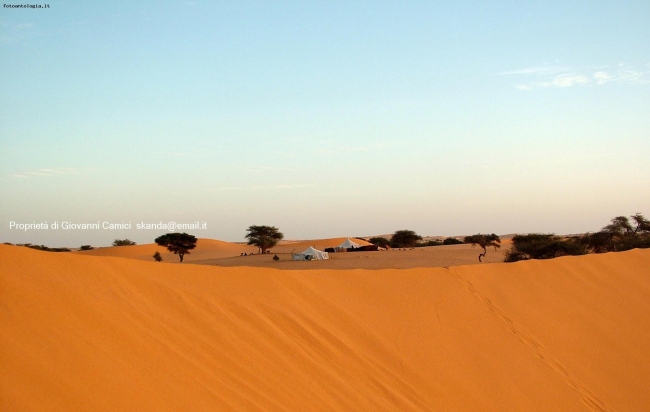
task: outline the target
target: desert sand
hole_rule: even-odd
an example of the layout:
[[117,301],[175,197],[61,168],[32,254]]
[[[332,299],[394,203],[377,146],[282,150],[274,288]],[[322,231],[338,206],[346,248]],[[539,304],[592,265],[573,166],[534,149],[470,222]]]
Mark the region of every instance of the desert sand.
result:
[[[341,244],[346,238],[337,238],[295,241],[284,241],[272,248],[268,254],[260,255],[257,247],[211,239],[198,238],[197,247],[185,256],[184,263],[236,267],[244,266],[251,267],[265,267],[284,270],[333,269],[347,270],[354,269],[384,269],[389,268],[398,269],[424,267],[440,267],[479,264],[478,257],[482,249],[468,245],[456,245],[397,249],[375,252],[331,253],[329,261],[291,261],[291,254],[301,252],[311,246],[321,250]],[[142,245],[98,248],[93,250],[72,252],[76,254],[99,256],[107,256],[143,260],[153,262],[154,252],[160,252],[164,262],[179,263],[178,256],[155,244],[144,244]],[[491,247],[482,262],[503,262],[504,253],[511,247],[511,239],[503,239],[501,249],[495,250]],[[353,240],[362,245],[369,245],[369,242],[354,238]],[[273,255],[279,256],[279,261],[273,261]],[[244,252],[248,256],[241,256]]]
[[[194,249],[184,257],[184,262],[191,262],[199,260],[216,259],[238,256],[242,253],[258,253],[258,247],[227,242],[213,239],[199,238]],[[139,245],[97,248],[85,251],[76,251],[72,253],[95,256],[110,256],[150,261],[154,261],[153,256],[157,251],[161,254],[163,261],[170,262],[178,262],[179,258],[164,247],[159,246],[155,243]]]
[[313,266],[303,270],[160,263],[85,254],[39,252],[28,248],[0,245],[0,411],[567,411],[642,411],[650,406],[650,350],[650,249],[506,264],[366,270],[320,269]]
[[[237,266],[264,267],[287,270],[335,269],[340,270],[363,269],[400,269],[426,267],[442,267],[479,264],[478,255],[482,252],[482,248],[463,245],[438,246],[398,249],[392,249],[383,251],[330,253],[329,260],[307,262],[303,261],[292,261],[290,253],[278,253],[279,261],[273,261],[273,255],[261,255],[228,257],[217,259],[196,260],[192,263],[219,266]],[[486,257],[482,259],[483,263],[503,261],[505,251],[509,249],[511,245],[506,244],[500,250],[489,249]]]
[[[191,250],[189,254],[185,255],[184,262],[192,262],[241,256],[242,253],[253,254],[260,252],[257,247],[239,243],[233,243],[214,239],[198,238],[195,249]],[[128,258],[142,260],[153,261],[152,256],[158,251],[165,262],[178,262],[179,258],[164,247],[152,243],[139,245],[112,247],[103,247],[85,251],[76,251],[72,253],[96,256],[107,256]],[[287,254],[300,252],[311,246],[321,250],[330,247],[335,247],[343,242],[346,238],[322,239],[298,241],[282,241],[270,251],[274,253]],[[371,243],[355,239],[358,244],[368,245]]]

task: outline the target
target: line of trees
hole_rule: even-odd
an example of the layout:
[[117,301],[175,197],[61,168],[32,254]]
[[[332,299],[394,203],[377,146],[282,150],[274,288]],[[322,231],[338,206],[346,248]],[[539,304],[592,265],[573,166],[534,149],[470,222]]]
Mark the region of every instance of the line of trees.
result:
[[[16,246],[22,246],[37,250],[43,251],[54,252],[71,252],[72,250],[68,248],[62,247],[63,248],[58,248],[48,247],[44,245],[34,245],[30,243],[24,243],[22,244],[16,244]],[[6,242],[3,244],[12,245],[14,244],[7,242]]]
[[405,248],[448,245],[461,244],[466,243],[461,240],[451,237],[446,238],[443,240],[436,240],[438,239],[423,241],[421,236],[417,235],[417,233],[411,230],[399,230],[394,233],[389,240],[387,237],[372,237],[368,239],[368,242],[381,247]]
[[513,247],[506,253],[504,261],[511,262],[533,259],[546,259],[564,256],[623,251],[638,248],[650,248],[650,221],[640,213],[628,217],[624,216],[618,216],[612,219],[610,223],[597,232],[574,236],[563,237],[552,234],[542,234],[538,233],[517,235],[512,238]]
[[646,248],[650,247],[650,221],[644,217],[640,212],[629,217],[623,216],[618,216],[612,219],[609,225],[605,226],[598,232],[585,234],[580,241],[586,246],[589,251],[596,253],[611,252],[629,250],[635,248]]
[[588,253],[585,247],[577,238],[570,237],[565,238],[552,234],[547,234],[533,233],[531,234],[521,234],[515,235],[512,239],[512,248],[505,253],[504,262],[514,262],[522,260],[537,259],[548,259],[562,256],[575,255],[580,255]]
[[[599,231],[582,235],[564,237],[553,234],[536,233],[515,235],[512,239],[512,246],[505,254],[504,262],[513,262],[532,259],[548,259],[563,256],[622,251],[638,248],[650,248],[650,221],[640,213],[630,216],[617,216]],[[467,236],[461,241],[455,238],[447,238],[443,241],[433,240],[422,242],[422,237],[412,230],[398,230],[388,239],[381,237],[370,238],[369,242],[381,247],[406,248],[466,243],[481,247],[484,251],[477,256],[480,262],[486,255],[489,247],[493,247],[495,251],[501,247],[501,239],[495,234],[478,234]],[[247,232],[248,245],[257,246],[263,255],[285,237],[275,226],[250,225]],[[168,233],[155,239],[155,243],[166,248],[171,252],[177,254],[182,262],[186,254],[196,247],[197,237],[185,233]],[[28,243],[19,245],[41,250],[62,252],[71,250],[66,248],[49,248],[43,245],[32,245]],[[112,246],[122,246],[135,245],[136,243],[128,239],[115,239]],[[153,257],[157,262],[163,259],[157,251]],[[84,245],[79,249],[84,250],[94,249],[89,245]]]

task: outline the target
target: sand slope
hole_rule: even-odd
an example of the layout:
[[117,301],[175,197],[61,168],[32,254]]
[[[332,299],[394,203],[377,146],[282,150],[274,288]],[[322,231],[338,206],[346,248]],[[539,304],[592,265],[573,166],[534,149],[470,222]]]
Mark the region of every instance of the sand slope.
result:
[[[158,251],[161,255],[164,262],[179,262],[179,256],[169,252],[165,248],[153,243],[139,245],[97,248],[92,250],[84,251],[77,251],[72,253],[93,256],[105,256],[118,257],[142,260],[153,262],[153,255]],[[190,262],[209,259],[217,259],[238,256],[242,253],[253,253],[258,251],[257,247],[232,243],[219,240],[203,238],[197,240],[196,248],[190,251],[190,254],[186,254],[184,258],[184,262]]]
[[511,247],[508,243],[496,251],[489,249],[487,255],[482,259],[483,263],[478,262],[478,255],[483,252],[481,248],[465,244],[402,249],[392,249],[383,251],[330,253],[329,260],[317,261],[292,261],[291,254],[278,252],[279,261],[273,261],[274,254],[262,255],[228,257],[217,259],[196,260],[191,263],[228,267],[237,266],[260,267],[288,270],[334,269],[339,270],[362,269],[399,269],[429,267],[444,267],[449,266],[482,264],[503,261],[505,253]]
[[[198,238],[195,250],[191,250],[189,254],[185,255],[184,262],[192,262],[235,257],[239,257],[242,253],[255,254],[259,251],[258,247],[206,238]],[[142,260],[153,262],[153,255],[158,251],[165,262],[179,262],[179,257],[154,243],[138,245],[113,247],[104,247],[86,251],[76,251],[72,253],[93,256],[105,256],[118,257]],[[321,250],[341,244],[347,238],[332,238],[330,239],[319,239],[315,240],[283,242],[272,249],[273,253],[280,253],[301,252],[311,246],[315,246]],[[358,239],[354,239],[358,244],[366,245],[371,244]]]
[[323,411],[341,410],[442,411],[643,411],[650,403],[647,385],[650,378],[650,250],[557,259],[552,261],[393,270],[337,270],[281,271],[269,269],[228,268],[143,262],[134,260],[42,252],[0,244],[0,411],[176,411],[180,410]]

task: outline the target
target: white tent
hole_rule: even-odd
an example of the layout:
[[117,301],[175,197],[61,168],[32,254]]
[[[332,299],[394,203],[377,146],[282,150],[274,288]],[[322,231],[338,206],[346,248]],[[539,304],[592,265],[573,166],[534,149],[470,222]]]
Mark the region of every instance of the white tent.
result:
[[361,245],[352,241],[351,239],[347,238],[344,242],[337,246],[336,249],[340,249],[345,250],[349,248],[357,248],[361,246]]
[[292,254],[292,260],[322,260],[329,259],[329,253],[320,251],[310,246],[309,248],[302,252],[297,254]]

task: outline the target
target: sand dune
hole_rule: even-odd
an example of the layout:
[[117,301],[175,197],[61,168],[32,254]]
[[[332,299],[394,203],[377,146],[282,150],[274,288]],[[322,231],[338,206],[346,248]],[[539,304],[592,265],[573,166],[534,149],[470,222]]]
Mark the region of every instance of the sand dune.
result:
[[[356,252],[352,254],[342,253],[330,254],[331,260],[324,262],[291,262],[291,253],[299,253],[311,246],[321,250],[339,245],[348,238],[341,237],[337,238],[294,241],[284,241],[274,247],[269,255],[259,255],[257,247],[243,244],[203,238],[198,239],[196,248],[185,256],[184,263],[190,263],[230,267],[234,266],[265,267],[287,270],[322,269],[369,269],[433,267],[478,264],[478,255],[481,249],[467,245],[457,245],[391,250],[386,254],[374,252]],[[98,248],[87,251],[77,251],[72,253],[91,256],[119,257],[153,262],[154,252],[160,252],[164,262],[179,263],[178,256],[155,244],[145,244],[141,245]],[[502,262],[505,251],[509,249],[511,243],[507,239],[502,242],[502,249],[495,251],[491,248],[482,262]],[[353,237],[354,241],[362,245],[369,245],[370,243]],[[279,262],[272,261],[272,257],[277,254],[281,258]],[[245,252],[248,256],[240,256]]]
[[650,351],[650,250],[555,259],[551,261],[392,270],[324,270],[284,271],[262,268],[220,268],[35,251],[0,244],[0,410],[7,411],[214,411],[218,410],[277,411],[469,411],[641,411],[650,406]]
[[[238,257],[243,253],[250,254],[258,253],[259,248],[238,243],[234,243],[213,239],[199,238],[195,249],[191,250],[189,254],[185,256],[184,262],[192,262],[233,257]],[[165,248],[152,243],[140,245],[98,248],[86,251],[77,251],[72,253],[94,256],[108,256],[153,261],[154,252],[159,252],[165,262],[179,262],[178,256],[171,253]],[[312,246],[322,250],[328,247],[334,247],[342,243],[347,238],[331,238],[312,240],[283,242],[271,250],[275,253],[298,253]],[[371,243],[356,239],[358,244],[367,245]]]
[[[190,254],[185,255],[184,262],[191,262],[199,260],[214,259],[218,259],[228,257],[238,256],[242,253],[255,253],[259,250],[257,247],[227,242],[213,239],[199,238],[197,241],[196,248],[190,251]],[[153,255],[158,251],[165,262],[179,262],[179,257],[167,251],[167,249],[153,243],[140,245],[97,248],[92,250],[72,252],[74,253],[93,256],[106,256],[127,258],[150,261],[153,261]]]
[[[489,249],[487,255],[482,259],[483,263],[479,263],[478,256],[483,250],[466,244],[456,245],[437,246],[406,249],[393,249],[385,251],[329,253],[330,260],[318,261],[292,261],[290,251],[283,254],[278,248],[274,248],[280,260],[276,262],[272,260],[273,254],[266,255],[240,256],[217,259],[196,260],[192,263],[229,267],[237,266],[264,267],[285,270],[302,270],[325,269],[347,270],[354,269],[400,269],[426,267],[440,267],[481,264],[493,262],[503,262],[505,251],[511,248],[510,244],[504,244],[500,250]],[[299,252],[305,249],[296,248]]]

